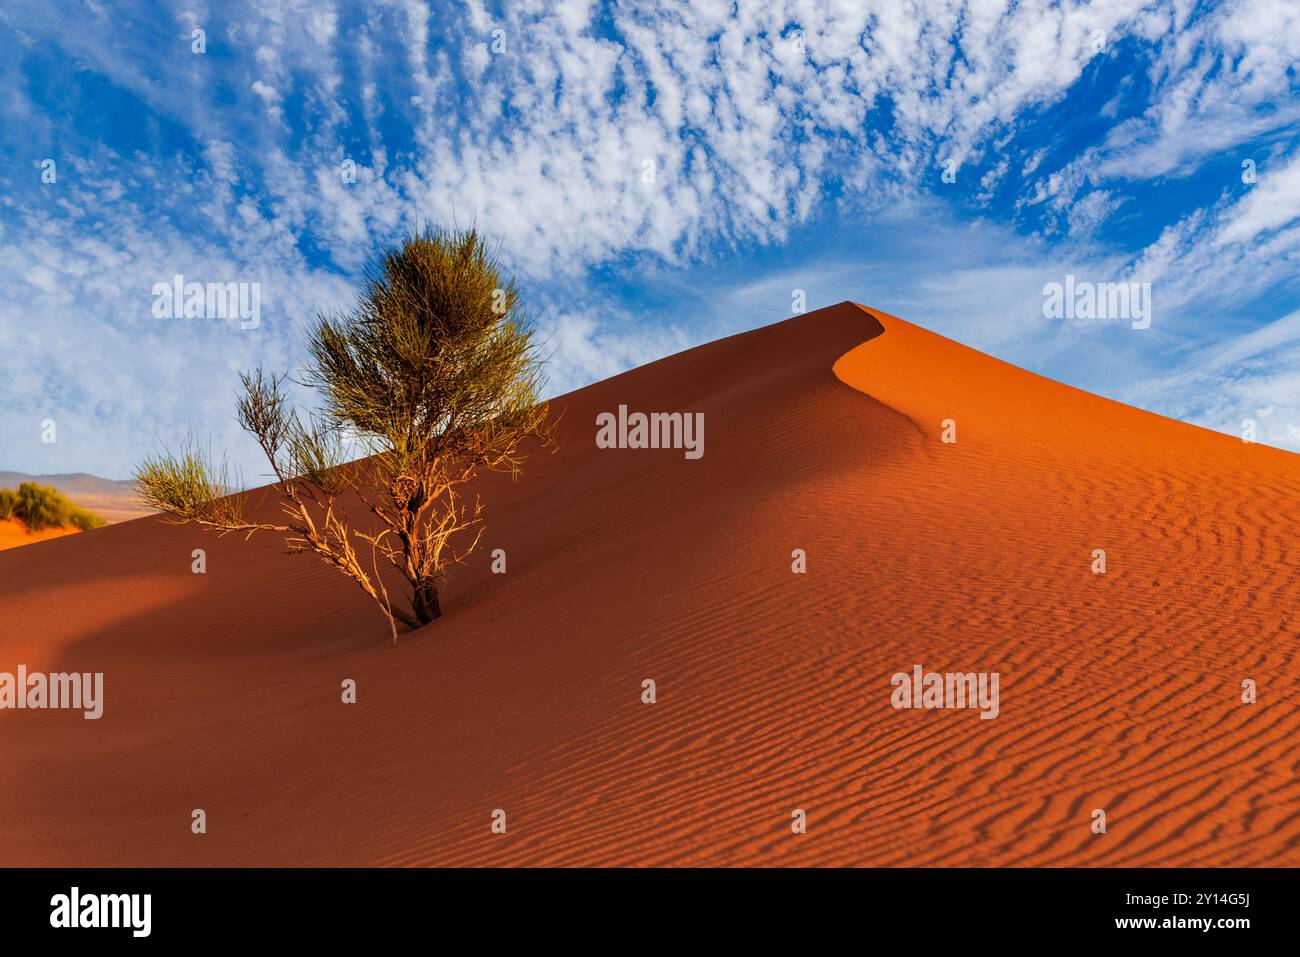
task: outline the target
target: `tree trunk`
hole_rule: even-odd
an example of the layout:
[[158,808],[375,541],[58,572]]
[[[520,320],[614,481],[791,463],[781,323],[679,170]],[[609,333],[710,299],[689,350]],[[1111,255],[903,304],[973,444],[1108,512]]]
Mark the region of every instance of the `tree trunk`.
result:
[[440,617],[441,613],[437,587],[431,583],[423,583],[415,589],[413,608],[421,624],[426,624]]

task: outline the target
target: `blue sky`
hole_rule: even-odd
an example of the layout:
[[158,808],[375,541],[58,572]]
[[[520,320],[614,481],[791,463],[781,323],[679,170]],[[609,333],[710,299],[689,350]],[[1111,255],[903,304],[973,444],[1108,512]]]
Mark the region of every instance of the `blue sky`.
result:
[[[365,259],[421,222],[472,222],[500,242],[548,345],[551,392],[563,392],[692,345],[790,316],[798,289],[811,309],[850,298],[877,306],[1019,365],[1098,393],[1236,435],[1250,418],[1262,442],[1300,450],[1300,2],[1027,2],[487,3],[376,2],[136,3],[8,0],[0,11],[0,435],[0,469],[127,476],[135,460],[192,432],[229,452],[251,483],[265,470],[231,416],[240,368],[297,369],[303,329],[315,311],[346,306]],[[153,287],[179,274],[189,281],[259,283],[262,322],[155,317]],[[1044,288],[1069,276],[1086,283],[1150,282],[1153,322],[1045,317]]]

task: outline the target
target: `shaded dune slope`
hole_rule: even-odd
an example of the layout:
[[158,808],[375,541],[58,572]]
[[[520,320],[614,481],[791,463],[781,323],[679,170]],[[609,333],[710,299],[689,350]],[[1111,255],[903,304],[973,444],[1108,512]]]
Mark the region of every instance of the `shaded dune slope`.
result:
[[[887,315],[847,303],[667,358],[559,398],[561,451],[531,459],[518,484],[495,474],[481,481],[489,525],[479,550],[445,590],[445,618],[389,647],[384,623],[355,587],[308,556],[284,556],[273,538],[219,538],[150,517],[0,555],[0,669],[104,671],[107,711],[99,722],[60,712],[0,712],[0,864],[816,864],[943,865],[1300,864],[1295,639],[1298,457],[1149,415],[1031,375]],[[893,710],[889,676],[920,663],[928,669],[1000,672],[1002,712]],[[706,454],[693,462],[677,450],[597,450],[594,417],[623,403],[633,411],[703,411]],[[508,574],[489,574],[491,549],[506,549]],[[207,549],[207,575],[190,574],[191,549]],[[358,704],[339,703],[342,679],[358,681]],[[1258,681],[1259,702],[1240,703],[1241,679]],[[190,833],[191,809],[207,811],[208,834]],[[1108,573],[1091,574],[1091,550],[1106,548]],[[791,549],[807,550],[807,574],[791,574]],[[938,441],[944,418],[957,421],[958,443]],[[792,809],[807,811],[808,833],[791,834]],[[1091,833],[1092,809],[1107,810],[1108,833]],[[508,833],[490,833],[494,808],[507,810]],[[644,678],[657,682],[658,703],[640,702]]]

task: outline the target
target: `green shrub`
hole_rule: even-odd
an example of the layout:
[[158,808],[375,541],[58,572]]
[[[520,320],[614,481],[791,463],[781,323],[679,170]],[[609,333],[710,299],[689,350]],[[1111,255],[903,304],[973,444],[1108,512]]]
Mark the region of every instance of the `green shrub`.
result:
[[[292,406],[283,375],[243,372],[237,419],[268,457],[283,515],[275,524],[243,515],[244,497],[228,495],[224,469],[189,438],[178,455],[164,451],[138,465],[134,479],[140,500],[182,522],[194,522],[221,533],[266,531],[284,535],[290,552],[312,551],[353,581],[374,601],[397,641],[397,621],[414,630],[442,616],[439,591],[452,564],[463,563],[483,535],[482,503],[464,488],[478,469],[519,473],[528,446],[555,449],[553,422],[542,395],[541,356],[518,289],[493,250],[475,231],[430,227],[408,236],[370,262],[354,309],[319,315],[306,343],[311,359],[300,382],[319,391],[321,412],[303,421]],[[354,496],[385,528],[351,526],[339,497]],[[391,597],[378,566],[393,566],[407,584]],[[353,440],[372,454],[358,467],[342,467]]]
[[21,483],[16,493],[8,490],[0,491],[0,518],[19,518],[33,531],[49,528],[72,526],[84,531],[104,526],[105,522],[101,517],[74,504],[55,489],[32,482]]
[[17,517],[21,519],[34,531],[63,525],[66,512],[67,500],[55,489],[30,482],[21,483],[18,490],[18,500],[15,510]]
[[94,513],[73,505],[73,511],[69,519],[70,524],[82,531],[87,531],[104,526],[106,522],[103,518]]

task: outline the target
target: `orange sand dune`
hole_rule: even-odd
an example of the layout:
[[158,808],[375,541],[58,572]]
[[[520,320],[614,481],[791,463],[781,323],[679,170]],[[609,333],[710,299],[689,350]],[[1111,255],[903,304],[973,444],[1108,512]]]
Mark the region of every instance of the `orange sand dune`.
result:
[[0,550],[9,549],[75,533],[79,530],[74,527],[65,527],[49,528],[33,531],[22,521],[18,519],[2,519],[0,523]]
[[[498,475],[482,481],[490,522],[481,548],[445,592],[445,618],[390,647],[383,621],[351,583],[305,556],[284,556],[275,539],[221,539],[150,517],[0,555],[0,670],[103,671],[106,714],[96,722],[68,712],[0,711],[0,865],[425,864],[1300,865],[1296,628],[1300,458],[1130,409],[1021,371],[895,318],[848,303],[679,354],[560,398],[562,451],[533,459],[517,485]],[[706,454],[692,462],[679,450],[596,449],[594,418],[625,403],[633,411],[703,411]],[[894,709],[890,676],[921,664],[926,670],[999,673],[1001,711]],[[492,548],[507,550],[508,574],[489,573]],[[207,549],[207,575],[190,574],[192,548]],[[340,703],[340,682],[356,679],[358,704]],[[206,810],[208,834],[190,833],[193,808]],[[491,833],[493,809],[507,811],[508,833]],[[807,574],[791,573],[794,548],[807,551]],[[957,444],[940,442],[942,420],[956,421]],[[793,809],[807,812],[807,834],[791,833]],[[1242,703],[1242,679],[1258,683],[1258,702]],[[1094,548],[1106,549],[1107,573],[1092,574]],[[657,682],[657,703],[641,702],[643,679]],[[1107,833],[1092,833],[1093,809],[1107,812]]]

